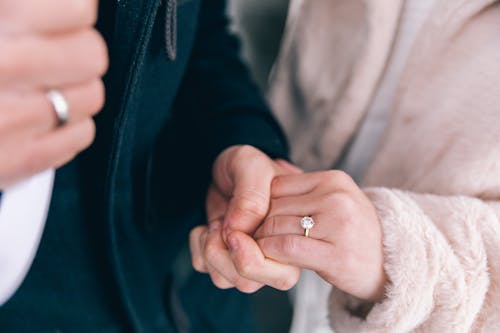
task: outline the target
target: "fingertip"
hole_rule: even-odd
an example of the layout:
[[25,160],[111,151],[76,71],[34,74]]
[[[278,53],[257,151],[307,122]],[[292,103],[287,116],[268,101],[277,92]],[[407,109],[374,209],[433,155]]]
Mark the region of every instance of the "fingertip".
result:
[[239,251],[239,250],[245,242],[244,237],[247,235],[243,233],[238,231],[232,231],[228,233],[227,240],[227,245],[231,253],[232,254],[233,254]]
[[224,222],[221,226],[222,228],[222,237],[227,246],[228,244],[228,236],[233,232],[231,228],[228,224]]
[[218,288],[222,290],[225,290],[230,289],[236,287],[224,277],[218,273],[211,271],[213,272],[209,272],[209,274],[213,284]]
[[274,288],[281,291],[288,291],[295,287],[295,286],[298,282],[300,278],[301,273],[301,269],[298,267],[289,266],[285,269],[287,269],[287,273],[285,274],[275,282]]
[[229,251],[236,269],[240,275],[248,279],[253,279],[252,277],[256,275],[256,271],[262,268],[262,264],[264,260],[264,257],[256,242],[248,235],[242,232],[235,231],[228,235],[228,243]]
[[254,282],[252,283],[247,284],[249,285],[241,286],[237,286],[237,289],[241,292],[247,294],[253,294],[260,290],[260,289],[264,287],[264,284]]
[[208,271],[206,266],[203,260],[200,258],[196,256],[192,256],[191,259],[192,266],[195,271],[199,273],[207,273]]
[[189,238],[191,242],[197,240],[198,236],[202,234],[206,227],[207,226],[197,226],[190,231]]
[[222,223],[221,222],[216,220],[209,223],[209,232],[217,232],[221,230]]
[[205,273],[208,271],[201,253],[200,245],[200,241],[204,231],[206,230],[206,226],[200,226],[193,229],[190,234],[189,240],[191,260],[192,265],[196,272]]

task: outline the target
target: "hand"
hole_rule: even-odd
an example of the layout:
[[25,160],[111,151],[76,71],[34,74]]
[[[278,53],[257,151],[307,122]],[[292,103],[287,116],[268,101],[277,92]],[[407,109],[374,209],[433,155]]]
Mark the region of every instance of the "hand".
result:
[[215,285],[223,289],[235,287],[240,291],[248,293],[255,292],[265,284],[283,290],[289,289],[295,285],[301,272],[298,268],[287,266],[265,258],[255,241],[251,236],[265,218],[269,208],[271,182],[276,175],[302,172],[284,161],[274,161],[258,150],[249,146],[236,146],[228,149],[221,154],[215,163],[213,171],[213,183],[208,193],[207,200],[207,215],[209,222],[209,226],[203,226],[193,229],[190,236],[190,242],[193,265],[198,272],[209,273]]
[[[271,193],[272,199],[270,212],[265,221],[255,233],[255,237],[265,256],[282,263],[297,266],[315,271],[324,279],[338,288],[358,298],[376,302],[383,296],[387,278],[383,266],[384,262],[381,225],[374,206],[349,176],[339,171],[326,171],[317,173],[279,176],[273,182]],[[300,225],[300,219],[305,216],[311,216],[316,223],[309,233],[309,237],[304,237],[304,230]]]
[[[67,0],[63,1],[49,0],[0,0],[0,74],[0,190],[13,183],[49,168],[56,168],[64,164],[92,143],[95,133],[95,128],[92,116],[102,108],[104,101],[104,88],[100,78],[106,70],[108,65],[107,50],[103,39],[93,27],[97,16],[97,0]],[[70,107],[70,122],[61,128],[56,128],[57,120],[54,110],[46,95],[49,89],[58,89],[66,98]]]

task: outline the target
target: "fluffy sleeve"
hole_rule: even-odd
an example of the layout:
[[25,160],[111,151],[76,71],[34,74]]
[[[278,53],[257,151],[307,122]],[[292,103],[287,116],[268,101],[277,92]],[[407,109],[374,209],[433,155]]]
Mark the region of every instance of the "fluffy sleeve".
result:
[[418,194],[380,188],[366,190],[376,207],[383,226],[385,266],[390,282],[387,286],[385,298],[378,304],[367,304],[335,289],[330,297],[330,313],[332,326],[337,333],[354,332],[500,332],[500,228],[498,203],[490,203],[468,197],[447,197]]

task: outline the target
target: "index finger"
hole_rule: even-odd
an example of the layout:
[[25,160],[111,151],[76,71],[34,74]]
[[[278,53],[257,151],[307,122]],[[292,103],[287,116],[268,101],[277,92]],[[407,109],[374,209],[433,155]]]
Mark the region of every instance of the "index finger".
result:
[[325,268],[336,269],[337,263],[331,259],[338,256],[334,246],[328,242],[298,235],[288,234],[268,237],[260,239],[257,242],[265,256],[271,259],[287,264],[318,272],[324,272]]
[[25,0],[21,1],[17,0],[4,0],[0,2],[0,32],[10,34],[45,33],[56,33],[79,29],[92,26],[96,23],[98,8],[98,0],[35,0],[29,1]]
[[300,268],[292,266],[265,257],[255,240],[243,233],[236,231],[229,235],[228,240],[230,247],[231,254],[235,266],[239,274],[245,278],[265,284],[279,290],[289,290],[297,283],[300,276]]

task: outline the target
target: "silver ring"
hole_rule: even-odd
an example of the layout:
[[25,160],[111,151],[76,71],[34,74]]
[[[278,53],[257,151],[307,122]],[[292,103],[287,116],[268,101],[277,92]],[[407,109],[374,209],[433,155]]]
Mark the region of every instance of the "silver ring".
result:
[[58,90],[50,90],[47,94],[47,96],[52,105],[58,120],[57,126],[59,127],[63,126],[68,123],[69,119],[69,105],[67,100],[65,96]]
[[305,237],[309,237],[309,231],[314,227],[315,223],[314,219],[310,216],[304,216],[300,221],[300,225],[304,230],[304,235]]

